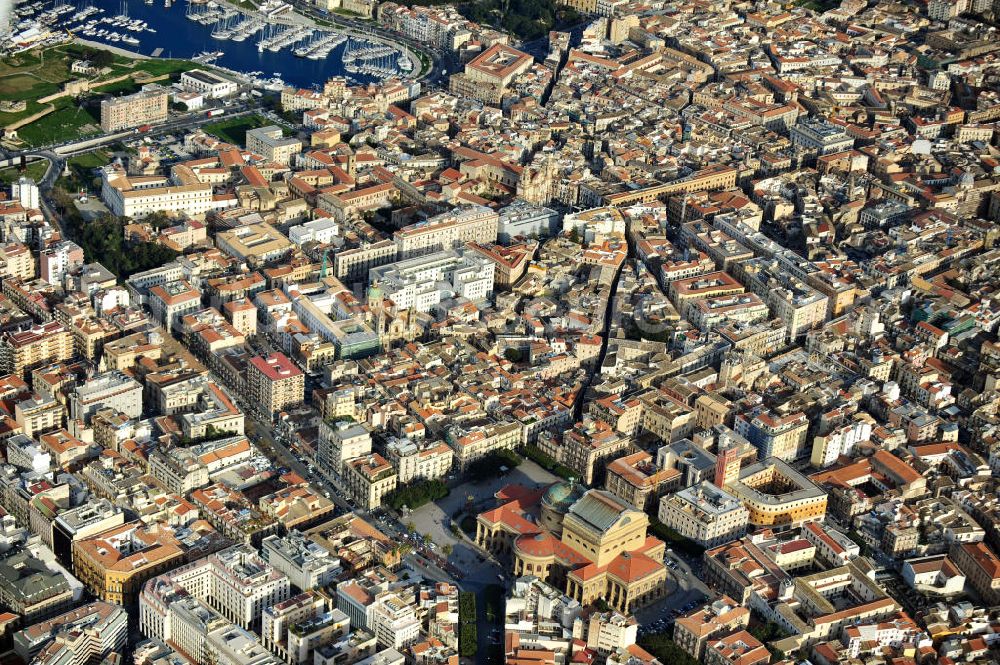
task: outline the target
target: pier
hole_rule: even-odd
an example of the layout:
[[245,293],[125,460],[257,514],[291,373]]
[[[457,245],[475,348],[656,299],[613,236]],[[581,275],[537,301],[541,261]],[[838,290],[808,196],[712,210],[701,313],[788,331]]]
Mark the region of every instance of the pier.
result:
[[94,4],[79,8],[65,5],[24,17],[25,22],[36,22],[53,30],[60,30],[90,46],[106,48],[131,58],[168,57],[184,58],[246,75],[254,86],[274,90],[284,85],[307,87],[333,76],[344,76],[355,85],[392,78],[410,78],[421,74],[420,59],[410,47],[388,38],[368,26],[343,26],[339,20],[333,27],[316,17],[311,18],[307,9],[301,14],[287,4],[271,1],[256,9],[234,5],[226,0],[208,0],[179,6],[171,0],[88,0]]

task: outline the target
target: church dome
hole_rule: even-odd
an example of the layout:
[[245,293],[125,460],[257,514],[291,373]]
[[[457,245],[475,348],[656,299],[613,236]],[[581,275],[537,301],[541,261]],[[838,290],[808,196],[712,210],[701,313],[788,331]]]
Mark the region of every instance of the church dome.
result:
[[575,482],[561,481],[555,483],[548,488],[544,493],[541,500],[543,506],[557,512],[565,514],[576,501],[583,496],[585,488]]

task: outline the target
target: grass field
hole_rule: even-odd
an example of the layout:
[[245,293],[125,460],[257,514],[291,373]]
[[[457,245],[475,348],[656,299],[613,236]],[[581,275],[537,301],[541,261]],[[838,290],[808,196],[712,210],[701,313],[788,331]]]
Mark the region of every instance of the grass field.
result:
[[[26,53],[0,61],[0,100],[24,100],[30,102],[59,91],[63,83],[72,78],[69,69],[69,62],[66,55],[54,49],[37,53]],[[7,122],[8,116],[1,119]]]
[[153,76],[157,76],[167,74],[174,75],[200,68],[197,64],[186,60],[170,59],[150,59],[137,61],[134,66],[128,69],[132,71],[143,71]]
[[49,165],[48,161],[41,160],[27,164],[23,174],[18,167],[11,167],[0,170],[0,183],[7,186],[19,179],[23,175],[31,178],[38,182],[43,178]]
[[42,80],[31,74],[14,74],[0,79],[0,99],[7,99],[12,100],[44,97],[59,90],[59,85],[51,82]]
[[32,100],[27,100],[25,111],[21,111],[10,113],[6,112],[0,113],[0,126],[4,126],[11,124],[36,113],[47,106]]
[[100,94],[107,94],[115,96],[130,94],[136,92],[140,89],[142,84],[136,82],[131,78],[127,78],[110,84],[93,88],[93,92]]
[[[10,125],[47,108],[37,99],[60,91],[65,83],[75,78],[69,69],[73,61],[87,56],[92,49],[76,44],[67,44],[40,51],[30,51],[0,60],[0,100],[26,101],[26,110],[13,113],[0,113],[0,126]],[[79,111],[80,102],[68,96],[52,102],[53,112],[18,130],[18,134],[25,143],[35,146],[49,144],[96,134],[99,130],[99,118],[91,102]],[[139,79],[168,75],[173,79],[183,72],[198,68],[197,64],[188,61],[173,59],[135,60],[114,54],[107,78],[130,74],[139,74]],[[87,97],[91,99],[101,95],[118,95],[131,93],[139,89],[142,83],[129,78],[124,80],[97,87]]]
[[208,124],[203,127],[204,131],[225,141],[241,146],[245,146],[245,135],[248,130],[272,124],[267,118],[257,115],[249,115],[225,120],[215,123]]
[[61,178],[58,184],[68,191],[76,190],[82,187],[90,187],[94,178],[93,172],[95,168],[108,164],[111,158],[110,153],[104,150],[97,150],[70,157],[67,161],[67,165],[70,172],[69,176]]
[[79,108],[72,100],[68,100],[70,104],[66,105],[30,124],[19,129],[18,134],[21,140],[32,146],[48,145],[100,133],[100,118],[93,115],[91,111],[86,108]]

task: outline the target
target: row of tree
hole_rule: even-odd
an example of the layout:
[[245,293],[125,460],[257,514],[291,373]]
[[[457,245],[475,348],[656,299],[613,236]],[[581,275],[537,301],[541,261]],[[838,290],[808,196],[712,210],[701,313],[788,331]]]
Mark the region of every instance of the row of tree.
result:
[[60,188],[54,191],[55,204],[63,218],[63,223],[70,238],[83,249],[87,262],[98,262],[112,272],[120,279],[125,279],[134,273],[150,269],[172,261],[179,254],[173,250],[154,242],[142,242],[126,243],[124,236],[124,221],[111,215],[105,215],[91,221],[86,220],[73,205],[73,195]]
[[[511,33],[523,40],[531,40],[543,37],[558,25],[570,26],[580,22],[583,17],[571,7],[558,5],[554,0],[477,0],[473,2],[463,2],[458,5],[457,10],[469,20],[486,25],[491,25]],[[446,4],[452,0],[404,0],[406,4],[428,6]]]
[[478,639],[476,621],[476,595],[472,592],[460,592],[459,597],[459,656],[469,658],[475,656],[477,649],[477,643]]
[[500,450],[489,454],[467,466],[464,474],[469,480],[478,481],[497,475],[500,471],[502,467],[513,468],[521,464],[523,460],[521,457],[511,450]]
[[387,504],[395,510],[400,510],[404,505],[412,510],[431,502],[445,498],[449,493],[449,489],[443,481],[437,479],[433,480],[421,480],[397,487],[387,498]]

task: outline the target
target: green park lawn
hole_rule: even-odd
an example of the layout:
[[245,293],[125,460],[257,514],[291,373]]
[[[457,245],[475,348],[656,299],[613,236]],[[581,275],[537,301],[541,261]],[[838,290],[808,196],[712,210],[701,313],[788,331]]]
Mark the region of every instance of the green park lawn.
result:
[[67,104],[62,104],[53,112],[18,130],[18,137],[30,146],[39,146],[62,142],[78,138],[100,134],[100,118],[87,108],[78,106],[72,99],[66,99]]
[[[12,57],[0,59],[0,100],[15,101],[22,100],[26,102],[26,109],[12,113],[0,113],[0,126],[9,125],[37,113],[47,107],[36,100],[61,90],[64,84],[76,77],[69,70],[74,60],[86,57],[94,51],[78,44],[67,44],[43,50],[25,52]],[[93,135],[99,133],[99,115],[93,99],[100,95],[120,95],[137,91],[142,86],[133,77],[95,88],[87,104],[68,97],[55,100],[52,104],[54,111],[19,129],[18,134],[22,141],[31,146],[45,145]],[[182,72],[198,68],[196,63],[175,59],[132,59],[114,54],[110,59],[108,78],[129,74],[138,74],[140,79],[168,75],[174,79]]]
[[32,178],[37,182],[43,178],[49,165],[48,161],[43,160],[40,160],[27,164],[24,173],[17,167],[10,167],[0,170],[0,183],[7,186],[19,179],[23,175]]
[[207,133],[230,143],[241,146],[245,146],[245,137],[248,130],[269,125],[271,121],[261,115],[249,115],[232,118],[205,125],[202,129]]

